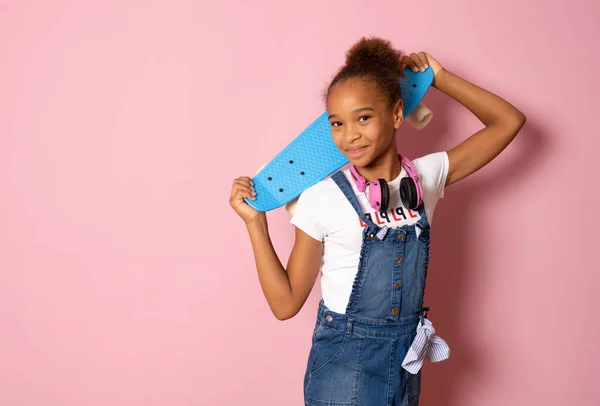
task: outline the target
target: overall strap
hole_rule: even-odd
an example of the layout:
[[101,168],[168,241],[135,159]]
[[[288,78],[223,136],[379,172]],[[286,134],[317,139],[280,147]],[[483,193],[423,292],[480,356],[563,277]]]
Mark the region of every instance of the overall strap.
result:
[[344,194],[347,199],[351,204],[354,209],[363,222],[368,225],[373,229],[377,230],[378,228],[364,213],[361,208],[358,200],[351,185],[348,180],[344,173],[341,170],[333,174],[332,178]]
[[418,211],[420,217],[419,221],[416,223],[423,229],[425,229],[429,227],[429,223],[426,215],[425,208],[425,204],[424,202],[419,206]]

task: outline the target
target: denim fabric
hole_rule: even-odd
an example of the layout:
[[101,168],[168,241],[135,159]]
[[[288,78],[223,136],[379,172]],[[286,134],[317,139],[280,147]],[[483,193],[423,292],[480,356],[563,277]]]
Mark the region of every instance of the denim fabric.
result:
[[334,180],[365,224],[359,266],[345,314],[339,314],[328,309],[321,300],[319,307],[304,382],[305,406],[347,406],[351,405],[370,406],[417,406],[419,400],[421,377],[421,371],[414,375],[403,369],[401,364],[416,334],[416,328],[422,316],[424,290],[429,258],[430,230],[423,205],[419,209],[420,218],[417,224],[384,231],[377,235],[381,229],[364,215],[352,188],[344,174],[340,171],[333,175]]

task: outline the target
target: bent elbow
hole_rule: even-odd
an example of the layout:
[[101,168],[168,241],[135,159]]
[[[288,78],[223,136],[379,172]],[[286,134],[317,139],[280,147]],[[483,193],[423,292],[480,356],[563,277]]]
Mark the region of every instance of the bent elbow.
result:
[[272,309],[272,312],[276,319],[280,321],[285,321],[290,319],[294,317],[298,312],[298,310],[292,309]]
[[512,114],[504,119],[503,128],[506,130],[507,134],[511,134],[511,138],[517,135],[525,124],[526,122],[526,118],[525,114],[518,110],[517,110]]
[[281,321],[285,321],[290,319],[294,316],[292,314],[280,313],[274,313],[275,316],[277,320]]
[[511,114],[511,124],[519,130],[523,127],[526,122],[527,119],[525,114],[521,111],[517,109],[515,109],[514,114]]
[[525,124],[527,120],[527,118],[525,114],[520,111],[519,112],[518,116],[517,121],[519,125],[519,128],[522,128]]

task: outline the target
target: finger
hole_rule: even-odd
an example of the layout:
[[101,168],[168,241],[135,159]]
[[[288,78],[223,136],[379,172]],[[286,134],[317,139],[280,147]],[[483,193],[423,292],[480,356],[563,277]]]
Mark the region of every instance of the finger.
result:
[[251,195],[255,196],[256,194],[255,190],[253,188],[245,186],[240,186],[236,188],[237,190],[238,191],[239,191],[251,194]]
[[403,58],[405,67],[406,67],[416,72],[419,70],[418,66],[416,65],[414,60],[410,57],[412,56],[404,56]]
[[244,179],[236,179],[235,181],[234,179],[233,185],[239,185],[251,187],[254,187],[254,185],[252,181]]
[[400,61],[401,63],[401,74],[403,78],[405,75],[405,70],[408,69],[412,69],[413,62],[410,59],[408,55],[403,55]]
[[401,67],[405,68],[410,60],[407,55],[403,55],[400,60]]
[[256,196],[256,192],[254,188],[250,185],[235,182],[233,186],[231,196],[233,196],[237,193],[241,191],[248,193],[254,196]]
[[234,197],[234,200],[238,202],[243,201],[244,198],[247,198],[251,200],[256,200],[255,195],[248,191],[244,190],[238,190]]
[[253,180],[247,179],[237,179],[233,181],[233,185],[232,186],[240,185],[241,186],[254,187],[254,182],[251,181]]
[[424,69],[427,69],[429,65],[427,54],[426,52],[419,52],[419,54],[418,54],[423,64]]
[[234,178],[234,182],[238,181],[241,182],[246,182],[250,184],[253,184],[252,178],[245,176],[243,177],[239,177],[235,179]]
[[417,71],[419,70],[424,71],[424,62],[423,62],[418,54],[413,53],[410,57],[417,69],[418,70],[413,69],[413,71]]

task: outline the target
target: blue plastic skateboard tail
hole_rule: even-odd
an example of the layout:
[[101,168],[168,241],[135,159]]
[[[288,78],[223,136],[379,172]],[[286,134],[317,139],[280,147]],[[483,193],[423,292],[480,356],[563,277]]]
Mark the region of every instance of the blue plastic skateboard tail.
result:
[[[244,199],[248,204],[255,209],[263,212],[275,209],[282,206],[299,196],[303,191],[329,176],[348,163],[348,160],[333,143],[327,112],[324,112],[307,128],[290,143],[253,178],[256,195],[256,200]],[[433,80],[433,70],[429,68],[424,72],[413,72],[407,69],[405,78],[400,81],[405,117],[409,115],[424,97]]]

